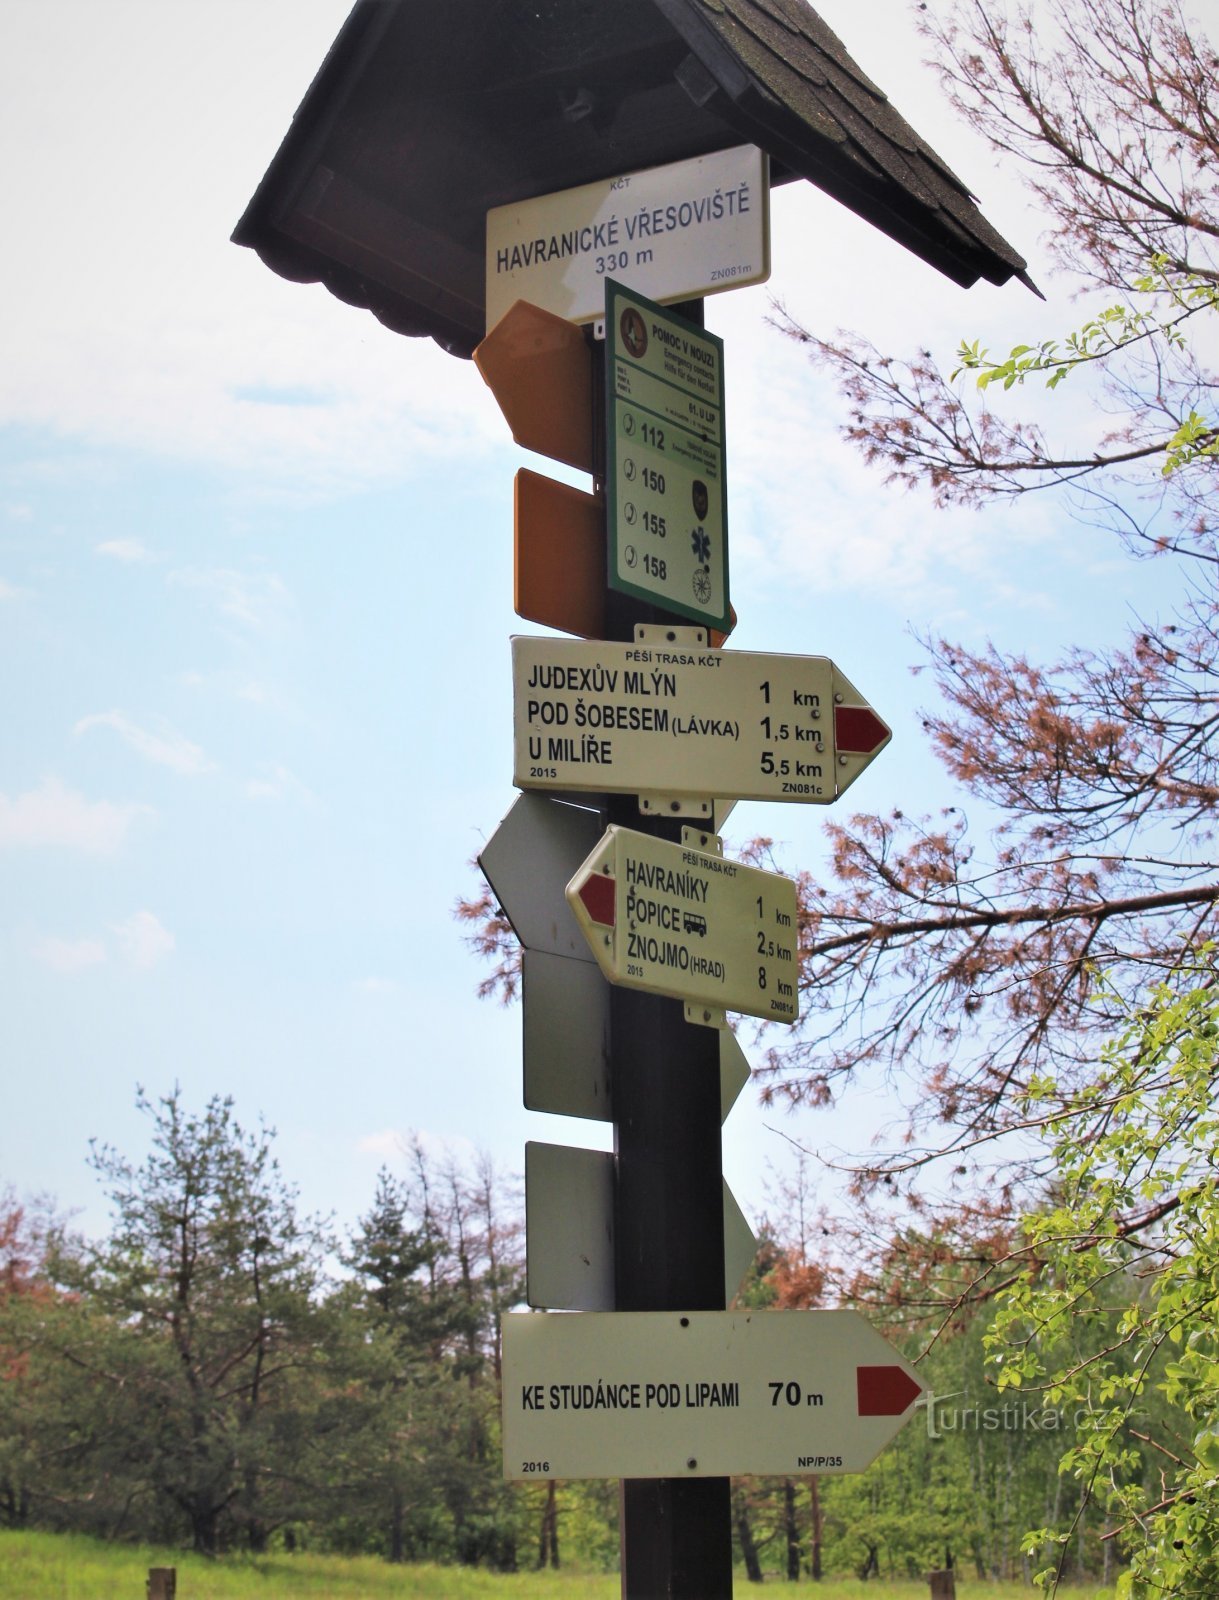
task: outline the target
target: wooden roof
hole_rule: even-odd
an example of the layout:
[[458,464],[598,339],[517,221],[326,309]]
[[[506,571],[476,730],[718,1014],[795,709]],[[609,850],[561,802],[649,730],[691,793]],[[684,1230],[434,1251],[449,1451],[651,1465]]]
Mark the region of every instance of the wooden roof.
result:
[[[896,110],[884,92],[855,64],[841,41],[805,0],[654,0],[708,70],[724,83],[723,114],[786,169],[818,186],[966,288],[981,278],[998,285],[1025,272],[1026,262],[985,219],[966,186]],[[860,9],[861,25],[866,22],[867,6]]]
[[772,183],[804,177],[962,285],[1023,276],[1025,261],[987,223],[966,189],[858,67],[805,0],[357,0],[233,235],[285,278],[322,282],[343,300],[369,308],[387,325],[406,334],[429,334],[454,353],[467,356],[485,332],[483,238],[488,208],[741,144],[757,144],[772,156]]

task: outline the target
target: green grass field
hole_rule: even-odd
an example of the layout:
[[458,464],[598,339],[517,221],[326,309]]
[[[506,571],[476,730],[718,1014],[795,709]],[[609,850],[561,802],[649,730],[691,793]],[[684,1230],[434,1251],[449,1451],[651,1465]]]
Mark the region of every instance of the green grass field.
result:
[[[257,1558],[228,1557],[214,1563],[185,1553],[129,1546],[113,1546],[74,1536],[0,1532],[0,1600],[144,1600],[147,1571],[152,1565],[177,1568],[177,1600],[279,1600],[280,1596],[316,1600],[497,1600],[618,1600],[618,1576],[547,1572],[500,1576],[468,1569],[427,1566],[392,1567],[375,1559],[306,1555]],[[770,1583],[766,1588],[816,1596],[816,1600],[928,1600],[928,1586],[922,1582],[829,1580],[816,1585]],[[958,1600],[1015,1600],[1035,1592],[1014,1584],[979,1583],[961,1575],[957,1585]],[[1111,1590],[1086,1585],[1070,1590],[1071,1600],[1111,1600]],[[737,1595],[757,1591],[738,1575]]]

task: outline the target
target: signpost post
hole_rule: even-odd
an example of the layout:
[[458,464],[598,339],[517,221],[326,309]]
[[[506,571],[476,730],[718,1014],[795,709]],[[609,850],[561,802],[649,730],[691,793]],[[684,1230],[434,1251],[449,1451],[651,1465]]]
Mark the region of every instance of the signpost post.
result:
[[[515,487],[516,605],[519,615],[582,637],[513,639],[515,782],[524,792],[482,854],[480,864],[524,946],[525,1102],[539,1109],[613,1119],[614,1155],[531,1143],[525,1161],[529,1303],[581,1312],[578,1317],[510,1321],[505,1335],[519,1349],[527,1326],[562,1323],[560,1338],[592,1360],[598,1316],[614,1327],[726,1329],[724,1308],[750,1251],[750,1234],[722,1179],[720,1145],[728,1010],[791,1023],[798,1010],[795,884],[725,859],[713,828],[726,796],[824,804],[838,797],[889,740],[889,729],[830,660],[719,650],[735,619],[729,600],[722,344],[701,327],[701,302],[667,311],[615,280],[605,285],[605,346],[590,344],[575,326],[524,302],[510,306],[475,354],[520,443],[593,473],[592,494],[522,469]],[[511,1475],[620,1475],[623,1596],[727,1600],[733,1590],[728,1473],[746,1469],[698,1439],[659,1457],[620,1447],[595,1429],[580,1459],[533,1435],[538,1407],[529,1399],[524,1434],[511,1423],[513,1381],[505,1378],[505,1470]],[[805,1446],[808,1460],[840,1454]],[[603,429],[591,425],[603,392]],[[751,1418],[765,1434],[774,1418]],[[521,1381],[530,1396],[542,1378]]]

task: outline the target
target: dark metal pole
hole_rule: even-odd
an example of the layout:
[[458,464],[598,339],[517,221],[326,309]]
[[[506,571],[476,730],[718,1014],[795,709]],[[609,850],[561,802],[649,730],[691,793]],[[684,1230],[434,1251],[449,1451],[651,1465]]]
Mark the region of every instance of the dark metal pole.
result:
[[[615,987],[611,995],[611,1073],[617,1164],[615,1216],[615,1306],[619,1311],[724,1309],[724,1262],[718,1047],[715,1031],[685,1022],[682,1003]],[[730,1600],[733,1588],[729,1479],[692,1477],[685,1480],[624,1480],[620,1500],[623,1600]],[[663,834],[673,826],[659,821],[646,830]]]
[[[611,1037],[610,1072],[616,1163],[614,1222],[616,1311],[724,1309],[724,1253],[718,1035],[715,1029],[685,1022],[683,1003],[614,986],[610,996]],[[732,1600],[732,1556],[729,1479],[694,1477],[686,1479],[624,1480],[621,1485],[620,1539],[623,1600]],[[655,608],[609,590],[606,607],[608,638],[631,641],[635,623],[673,620]],[[682,824],[675,819],[643,817],[634,798],[606,798],[603,820],[679,842]],[[701,300],[674,309],[702,324]],[[597,450],[604,451],[603,417],[594,430]],[[604,479],[604,455],[597,463],[597,478]],[[594,379],[594,395],[604,396],[603,384]]]

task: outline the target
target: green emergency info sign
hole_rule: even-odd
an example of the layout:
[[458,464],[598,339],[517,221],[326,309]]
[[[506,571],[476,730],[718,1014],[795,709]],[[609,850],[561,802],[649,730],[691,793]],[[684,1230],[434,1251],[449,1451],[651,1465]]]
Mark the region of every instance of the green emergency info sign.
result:
[[608,582],[611,588],[657,604],[678,615],[726,632],[730,626],[726,501],[722,339],[612,280],[606,280]]

